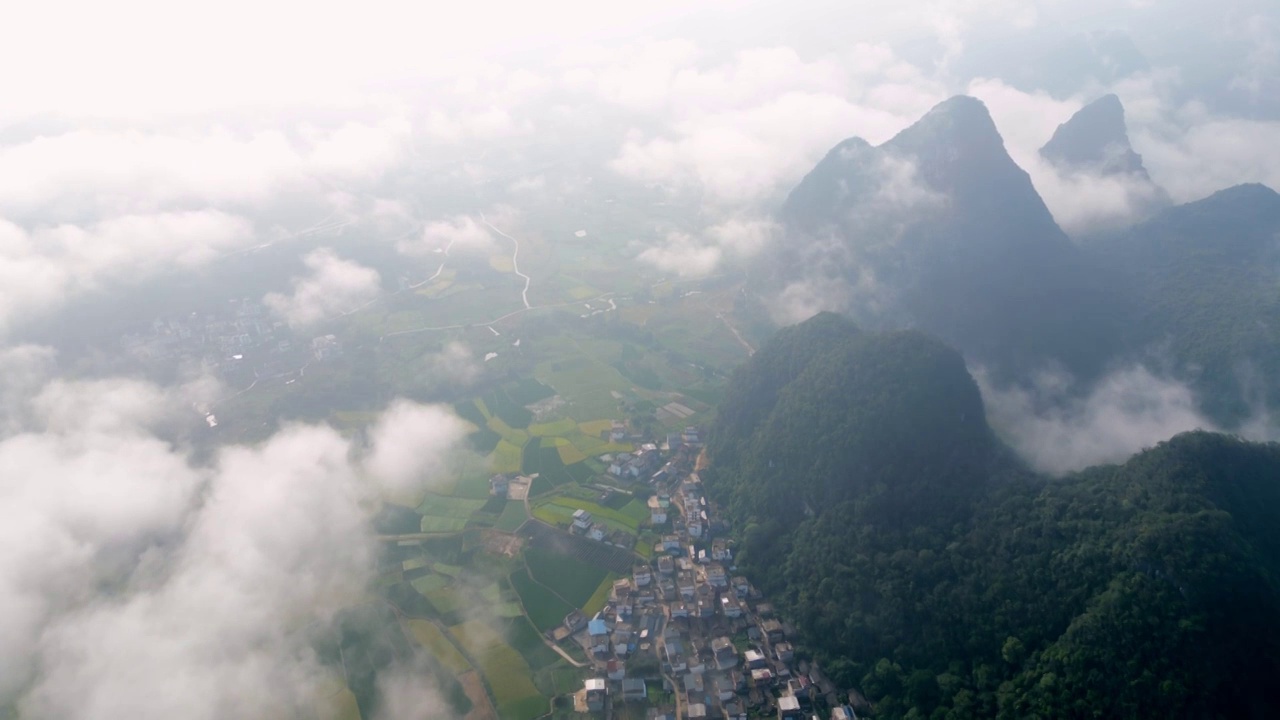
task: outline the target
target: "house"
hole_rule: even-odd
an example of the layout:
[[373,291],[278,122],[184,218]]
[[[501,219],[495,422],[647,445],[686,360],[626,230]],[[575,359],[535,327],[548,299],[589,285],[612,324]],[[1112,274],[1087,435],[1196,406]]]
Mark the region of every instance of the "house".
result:
[[707,717],[707,709],[705,703],[691,703],[688,707],[686,713],[687,720],[705,720]]
[[647,687],[645,681],[641,678],[626,678],[622,680],[622,694],[624,702],[639,701],[645,701],[647,698]]
[[761,603],[756,607],[756,611],[759,616],[764,619],[772,618],[774,615],[774,609],[772,605],[768,603]]
[[650,520],[652,524],[657,525],[665,524],[668,520],[668,508],[664,507],[657,496],[651,496],[647,502],[650,513]]
[[804,720],[804,715],[800,707],[799,700],[794,696],[790,695],[786,695],[778,699],[778,720]]
[[633,569],[633,580],[636,588],[640,588],[648,586],[652,580],[652,573],[651,568],[647,565],[636,565]]
[[610,632],[606,621],[602,616],[598,616],[588,622],[588,633],[593,638],[601,636],[607,636]]
[[740,600],[731,595],[726,595],[721,598],[722,608],[725,617],[733,619],[741,618],[744,614],[744,609]]
[[589,530],[592,524],[592,518],[591,513],[583,509],[578,509],[573,513],[572,520],[572,530],[584,533]]
[[712,542],[711,557],[713,561],[720,562],[731,561],[731,552],[726,540],[719,538]]
[[563,623],[570,633],[576,632],[584,628],[587,623],[586,617],[578,610],[573,610],[565,616]]
[[736,576],[731,579],[731,584],[734,590],[737,594],[739,598],[746,598],[750,592],[750,584],[745,576]]
[[[663,575],[672,575],[675,570],[675,561],[669,556],[658,557],[658,572]],[[667,547],[664,539],[663,548],[663,552],[667,551]],[[679,547],[679,543],[677,539],[676,543],[676,547]]]
[[697,584],[695,576],[691,573],[683,571],[677,579],[677,585],[679,593],[685,601],[693,601],[696,594]]
[[670,610],[670,616],[672,620],[680,618],[688,619],[690,611],[688,605],[682,601],[673,603],[669,606]]
[[627,437],[627,432],[625,424],[619,421],[614,421],[609,432],[609,441],[616,443],[620,443],[625,441]]
[[755,649],[749,649],[744,653],[746,668],[753,670],[763,668],[767,668],[769,664],[768,660],[763,653]]
[[625,664],[621,661],[616,659],[607,661],[606,666],[606,677],[612,681],[622,681],[625,677]]
[[698,538],[703,537],[704,531],[702,520],[698,519],[687,523],[686,530],[691,537]]
[[848,705],[838,706],[833,709],[831,715],[831,720],[857,720],[857,716],[852,707]]
[[723,565],[716,563],[709,564],[706,571],[707,583],[714,588],[727,588],[729,582],[727,573]]
[[600,523],[593,523],[586,534],[589,539],[597,541],[603,541],[607,534],[608,530],[607,526]]
[[761,624],[761,629],[771,643],[779,642],[783,640],[785,635],[780,621],[774,619],[764,620]]
[[659,591],[663,600],[670,602],[675,599],[677,595],[676,585],[672,579],[665,577],[659,581]]
[[664,652],[666,661],[672,672],[685,673],[688,668],[687,661],[685,656],[683,643],[678,640],[666,640],[664,647]]
[[716,605],[714,597],[699,597],[697,601],[697,615],[700,619],[707,620],[714,618],[716,611]]
[[751,675],[752,681],[757,688],[764,688],[772,686],[774,683],[773,671],[766,667],[751,670]]
[[719,670],[724,670],[736,667],[739,662],[739,657],[737,651],[730,638],[726,637],[720,637],[712,640],[711,647],[716,667]]
[[792,645],[786,642],[779,642],[774,647],[774,654],[778,661],[788,664],[792,662],[794,658],[794,653]]
[[662,551],[673,555],[678,555],[683,553],[683,549],[678,535],[671,534],[662,536]]
[[490,477],[490,495],[497,497],[506,497],[510,486],[510,479],[507,475],[497,474]]
[[718,675],[713,678],[712,685],[712,692],[717,698],[722,703],[732,700],[736,694],[736,689],[731,678],[727,675]]
[[705,702],[706,696],[705,680],[702,674],[689,673],[683,676],[682,681],[684,688],[690,703],[699,702]]
[[607,692],[607,683],[605,679],[601,678],[586,679],[585,684],[586,703],[589,710],[594,712],[603,711]]
[[613,582],[610,597],[613,601],[621,602],[629,600],[632,594],[632,589],[631,580],[626,578],[621,578]]

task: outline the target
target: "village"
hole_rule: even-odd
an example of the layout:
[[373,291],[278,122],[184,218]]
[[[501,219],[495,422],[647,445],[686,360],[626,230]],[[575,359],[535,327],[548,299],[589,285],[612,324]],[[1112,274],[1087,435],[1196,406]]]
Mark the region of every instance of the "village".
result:
[[[647,500],[651,527],[662,532],[649,562],[636,562],[629,576],[614,581],[606,607],[589,618],[576,611],[566,617],[562,626],[548,633],[549,640],[576,642],[590,660],[590,676],[574,697],[574,711],[595,716],[673,720],[715,718],[730,720],[769,717],[785,720],[855,720],[854,707],[841,703],[834,685],[793,645],[794,630],[745,576],[736,573],[733,545],[718,506],[706,497],[698,471],[704,459],[699,428],[691,427],[668,437],[662,449],[669,460],[654,470],[660,450],[655,444],[640,444],[636,453],[608,458],[610,475],[646,479],[652,491]],[[575,511],[569,532],[600,542],[608,542],[607,530],[585,510]]]

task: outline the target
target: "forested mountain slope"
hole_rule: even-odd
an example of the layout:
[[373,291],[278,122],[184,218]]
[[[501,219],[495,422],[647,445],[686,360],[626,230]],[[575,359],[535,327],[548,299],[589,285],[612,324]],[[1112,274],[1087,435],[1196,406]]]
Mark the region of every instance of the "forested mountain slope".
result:
[[709,442],[708,492],[725,504],[741,537],[740,564],[795,622],[804,642],[839,682],[862,690],[876,705],[876,717],[1274,717],[1280,706],[1280,550],[1280,446],[1252,444],[1222,435],[1195,432],[1178,436],[1118,466],[1102,466],[1054,482],[1025,472],[989,435],[976,389],[955,352],[919,333],[864,334],[842,319],[825,314],[782,332],[735,374]]

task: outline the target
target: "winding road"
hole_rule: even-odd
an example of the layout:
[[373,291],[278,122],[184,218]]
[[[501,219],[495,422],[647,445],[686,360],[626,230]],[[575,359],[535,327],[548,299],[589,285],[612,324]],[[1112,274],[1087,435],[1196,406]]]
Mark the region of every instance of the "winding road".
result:
[[480,215],[483,224],[499,235],[511,241],[515,247],[512,257],[514,274],[524,279],[525,283],[522,293],[522,299],[525,309],[532,309],[527,296],[531,281],[530,277],[520,272],[518,264],[519,241],[504,232],[490,223],[482,212]]

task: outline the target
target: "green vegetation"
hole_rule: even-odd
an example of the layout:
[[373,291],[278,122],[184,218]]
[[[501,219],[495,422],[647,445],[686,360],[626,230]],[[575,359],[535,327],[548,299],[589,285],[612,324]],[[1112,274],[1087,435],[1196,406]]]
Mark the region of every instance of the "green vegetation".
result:
[[528,548],[525,552],[525,557],[532,579],[556,590],[557,594],[576,607],[581,608],[590,600],[605,577],[605,571],[595,566],[582,562],[576,558],[537,548]]
[[470,669],[471,665],[448,637],[432,622],[425,620],[409,620],[405,623],[413,637],[421,644],[447,669],[456,676]]
[[530,620],[538,631],[544,632],[561,624],[566,616],[574,608],[546,587],[534,581],[525,568],[511,574],[510,583],[518,594]]
[[991,437],[975,387],[958,355],[917,334],[861,334],[840,318],[821,316],[781,333],[733,378],[708,448],[715,466],[704,475],[710,494],[725,501],[740,538],[738,562],[796,624],[800,639],[839,685],[860,688],[883,718],[1220,717],[1259,717],[1280,704],[1280,622],[1280,527],[1272,521],[1280,503],[1280,448],[1207,433],[1182,434],[1118,467],[1100,467],[1050,482],[1018,467]]
[[495,524],[495,529],[506,532],[515,532],[528,518],[523,501],[509,501]]
[[503,640],[501,635],[484,623],[477,621],[469,621],[450,628],[450,633],[475,661],[479,670],[486,679],[496,701],[499,714],[505,720],[531,720],[545,713],[547,706],[547,701],[532,683],[532,669],[521,655]]

